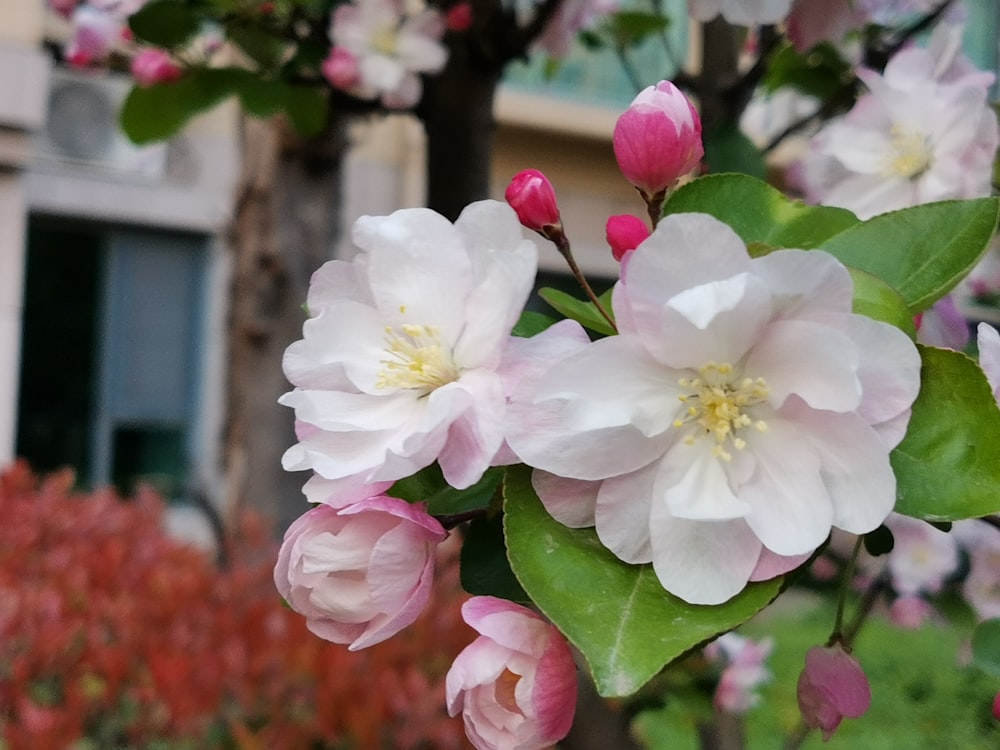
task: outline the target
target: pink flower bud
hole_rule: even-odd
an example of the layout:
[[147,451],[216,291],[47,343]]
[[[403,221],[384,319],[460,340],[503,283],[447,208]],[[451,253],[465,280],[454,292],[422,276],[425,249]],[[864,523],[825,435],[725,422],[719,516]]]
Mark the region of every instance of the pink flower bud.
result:
[[327,58],[323,62],[321,66],[321,72],[327,80],[333,87],[344,90],[348,90],[359,84],[361,75],[358,61],[354,54],[341,47],[334,47]]
[[1000,693],[998,693],[994,699],[992,706],[992,715],[996,720],[1000,721]]
[[670,82],[662,81],[639,92],[628,109],[618,118],[613,135],[613,148],[619,167],[626,179],[642,191],[648,198],[667,189],[680,177],[692,170],[699,162],[704,154],[701,136],[701,123],[698,113],[685,95]]
[[445,17],[445,22],[447,30],[454,32],[461,32],[466,30],[472,25],[472,10],[470,2],[459,2],[448,10]]
[[542,234],[545,227],[560,225],[560,215],[553,186],[543,173],[534,169],[520,171],[512,180],[505,192],[505,199],[514,210],[522,225]]
[[628,251],[634,249],[650,235],[649,229],[641,219],[632,215],[618,215],[609,217],[606,224],[606,237],[616,261],[621,261],[624,254]]
[[825,740],[832,736],[844,717],[857,718],[866,713],[871,701],[871,693],[868,680],[858,660],[846,652],[839,644],[827,647],[813,647],[807,652],[805,667],[799,678],[797,686],[797,697],[800,710],[807,726],[820,729]]
[[180,78],[183,74],[182,69],[173,62],[169,53],[161,49],[147,49],[138,53],[132,62],[131,69],[132,74],[139,86],[150,86],[154,84],[171,82]]
[[492,597],[473,597],[462,606],[463,619],[481,635],[458,655],[446,677],[446,696],[448,711],[452,717],[462,712],[467,736],[478,750],[494,750],[512,748],[519,750],[541,750],[562,739],[569,731],[575,710],[577,690],[577,673],[568,645],[559,631],[531,610],[508,601]]
[[420,506],[383,495],[377,495],[339,509],[326,505],[316,506],[293,523],[286,532],[274,573],[275,584],[279,592],[293,609],[306,617],[308,628],[318,636],[332,642],[350,644],[349,650],[357,650],[385,640],[413,622],[427,603],[433,576],[435,547],[446,537],[445,529]]

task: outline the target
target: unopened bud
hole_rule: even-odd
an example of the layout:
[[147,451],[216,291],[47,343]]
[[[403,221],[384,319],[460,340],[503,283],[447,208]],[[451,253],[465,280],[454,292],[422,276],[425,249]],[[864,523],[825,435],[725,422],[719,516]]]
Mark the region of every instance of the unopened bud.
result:
[[641,91],[617,121],[613,135],[613,148],[620,169],[627,180],[641,190],[648,199],[663,192],[696,166],[704,155],[700,117],[688,98],[671,82],[662,81]]
[[514,210],[522,225],[546,236],[551,232],[548,228],[561,226],[560,215],[553,186],[546,176],[536,169],[528,169],[520,172],[512,179],[505,192],[505,199]]
[[183,71],[172,59],[169,53],[161,49],[147,49],[138,53],[133,60],[131,66],[131,72],[139,86],[149,86],[159,83],[165,83],[177,80],[183,75]]
[[838,644],[826,647],[813,647],[806,653],[806,663],[797,683],[797,697],[800,710],[807,726],[820,729],[825,740],[832,736],[844,717],[858,718],[866,712],[872,700],[869,682],[858,660],[848,653]]
[[651,235],[649,229],[641,219],[632,215],[617,215],[609,217],[606,224],[606,237],[615,259],[620,262],[627,251],[634,249]]

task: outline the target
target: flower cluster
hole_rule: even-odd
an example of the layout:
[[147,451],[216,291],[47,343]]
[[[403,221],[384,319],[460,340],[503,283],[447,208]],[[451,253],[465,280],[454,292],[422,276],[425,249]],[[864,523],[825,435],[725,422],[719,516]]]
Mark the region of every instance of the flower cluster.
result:
[[[517,174],[505,194],[510,205],[489,201],[471,204],[453,224],[429,210],[413,209],[358,220],[353,235],[360,252],[351,261],[329,261],[312,278],[302,339],[286,350],[284,369],[294,389],[280,400],[295,410],[298,441],[284,456],[286,469],[313,471],[304,493],[317,505],[288,530],[274,575],[279,591],[315,633],[356,650],[389,637],[418,618],[433,569],[433,549],[447,533],[423,505],[391,497],[393,485],[436,463],[448,485],[459,490],[476,485],[490,466],[521,462],[535,469],[533,485],[550,516],[569,527],[595,527],[600,542],[626,564],[650,564],[666,591],[692,604],[723,604],[753,581],[773,578],[803,564],[837,527],[860,535],[879,527],[894,506],[897,484],[887,454],[902,439],[919,385],[920,360],[911,340],[897,328],[854,313],[852,279],[844,266],[823,251],[780,250],[755,258],[731,228],[705,214],[657,215],[669,189],[702,155],[699,118],[684,95],[663,81],[640,94],[616,127],[615,151],[625,176],[639,188],[655,227],[650,232],[637,217],[611,217],[607,235],[622,268],[608,311],[594,298],[613,334],[592,342],[577,322],[563,321],[528,339],[511,336],[534,279],[537,250],[519,224],[536,231],[571,258],[553,187],[537,169]],[[448,709],[464,716],[467,734],[478,748],[544,747],[569,731],[576,670],[562,635],[541,617],[515,603],[479,596],[463,607],[464,619],[482,635],[457,659],[448,676]],[[730,653],[719,706],[738,713],[753,704],[751,689],[765,678],[763,646]]]
[[437,10],[426,6],[412,13],[398,0],[357,0],[338,6],[331,19],[329,34],[333,46],[321,69],[331,85],[363,99],[379,99],[387,108],[409,108],[419,100],[422,90],[419,74],[439,72],[446,63],[448,54],[441,40],[446,28],[445,17]]

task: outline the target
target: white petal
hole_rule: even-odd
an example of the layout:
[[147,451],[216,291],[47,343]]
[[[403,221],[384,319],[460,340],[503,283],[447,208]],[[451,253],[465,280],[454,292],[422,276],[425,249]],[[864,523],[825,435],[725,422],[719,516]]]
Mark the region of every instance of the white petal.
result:
[[537,469],[532,472],[532,486],[548,513],[559,522],[571,528],[581,528],[595,526],[595,511],[600,482],[568,479]]
[[650,538],[650,513],[652,505],[653,493],[658,467],[654,464],[634,472],[602,482],[598,493],[595,514],[597,533],[602,543],[623,561],[630,563],[646,563],[652,559],[652,548]]
[[712,522],[695,521],[673,518],[662,504],[654,504],[649,527],[653,549],[653,564],[657,577],[666,590],[685,601],[695,604],[719,604],[727,601],[744,589],[760,555],[761,543],[743,520]]
[[832,525],[854,534],[868,533],[878,527],[890,513],[896,501],[896,480],[889,460],[888,449],[876,431],[855,414],[839,415],[798,408],[790,411],[805,438],[815,449],[821,460],[821,473],[833,505]]
[[715,443],[707,436],[689,445],[680,441],[669,449],[661,463],[655,487],[654,503],[664,503],[673,517],[694,520],[718,521],[744,517],[750,510],[750,506],[735,494],[730,485],[730,480],[723,466],[723,461],[711,454]]
[[848,335],[830,326],[799,320],[778,320],[768,326],[749,354],[744,371],[749,378],[765,378],[770,393],[768,401],[777,408],[793,393],[814,408],[842,412],[853,411],[861,403],[862,389],[857,372],[861,353]]
[[769,420],[766,433],[749,435],[747,450],[752,451],[757,463],[757,473],[737,491],[740,498],[749,503],[752,509],[746,520],[763,544],[780,555],[791,556],[814,550],[828,537],[834,516],[833,503],[820,475],[821,462],[817,452],[795,424],[778,418]]

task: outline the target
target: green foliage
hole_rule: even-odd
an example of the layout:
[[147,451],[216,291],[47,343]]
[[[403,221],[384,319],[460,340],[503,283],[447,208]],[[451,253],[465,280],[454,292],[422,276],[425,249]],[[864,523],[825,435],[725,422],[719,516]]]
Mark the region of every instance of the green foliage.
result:
[[196,68],[188,71],[178,81],[145,87],[135,86],[126,99],[120,117],[123,130],[135,143],[142,144],[170,138],[196,115],[213,107],[230,96],[239,96],[241,103],[250,114],[264,118],[284,111],[293,125],[302,135],[316,135],[325,126],[328,112],[325,94],[317,87],[291,84],[278,80],[264,79],[248,70],[237,68]]
[[985,672],[995,677],[1000,677],[1000,617],[980,623],[974,631],[971,644],[974,664]]
[[165,139],[171,137],[195,115],[213,107],[236,92],[244,74],[242,70],[231,68],[214,69],[192,69],[176,82],[161,83],[146,87],[134,87],[124,102],[120,117],[120,123],[126,135],[138,145]]
[[525,310],[521,315],[517,323],[512,330],[512,335],[519,337],[529,338],[545,330],[552,325],[557,322],[557,320],[541,313],[529,310]]
[[742,132],[737,123],[729,121],[704,134],[705,162],[710,173],[740,173],[749,175],[762,180],[766,178],[766,166],[764,156],[760,149]]
[[[858,720],[845,719],[827,743],[818,731],[811,733],[802,745],[803,750],[995,750],[1000,744],[1000,725],[990,716],[990,704],[997,690],[996,680],[971,667],[955,666],[969,630],[933,620],[917,630],[902,630],[876,616],[866,622],[854,649],[872,685],[872,703],[868,712]],[[746,716],[746,750],[776,750],[801,720],[796,698],[796,683],[807,648],[826,642],[834,615],[834,601],[791,592],[740,631],[743,636],[774,638],[774,650],[765,664],[775,678],[761,690],[762,702]],[[641,714],[633,727],[647,750],[699,750],[697,729],[690,703],[676,700],[671,692],[665,708]]]
[[992,197],[972,200],[939,202],[921,205],[873,217],[824,241],[821,246],[845,264],[868,272],[882,279],[899,292],[914,314],[927,308],[951,289],[969,272],[985,251],[995,232],[1000,214],[1000,200]]
[[129,25],[134,34],[140,39],[153,45],[165,48],[177,47],[183,44],[197,32],[200,26],[201,18],[191,4],[180,0],[153,0],[129,18]]
[[912,337],[916,335],[914,320],[906,303],[898,292],[879,278],[867,272],[848,267],[854,286],[853,312],[894,325]]
[[482,518],[472,521],[466,531],[460,558],[461,583],[464,590],[473,595],[487,595],[499,597],[522,603],[530,603],[530,599],[524,591],[511,569],[507,556],[501,515],[497,515],[491,518]]
[[427,502],[429,514],[439,516],[454,515],[482,509],[489,507],[500,484],[503,473],[503,469],[495,468],[487,470],[479,481],[467,489],[459,490],[447,485],[439,466],[436,462],[409,477],[395,482],[386,494],[412,503],[419,502]]
[[833,45],[826,43],[818,45],[806,53],[798,53],[790,43],[784,42],[769,59],[763,82],[764,87],[770,94],[786,86],[805,94],[824,100],[842,93],[845,87],[852,87],[855,77],[850,63],[844,59]]
[[571,529],[550,518],[531,486],[529,468],[521,466],[508,468],[504,487],[505,505],[505,528],[510,564],[522,586],[542,612],[553,621],[586,658],[599,692],[605,696],[621,696],[633,693],[668,664],[696,646],[740,624],[767,605],[778,594],[783,579],[749,585],[745,591],[725,604],[714,606],[690,605],[664,591],[650,565],[629,565],[619,560],[601,544],[593,529]]
[[913,409],[906,437],[890,456],[897,479],[897,512],[931,521],[948,521],[974,517],[1000,512],[1000,463],[995,452],[1000,444],[1000,413],[984,374],[977,364],[962,353],[931,347],[918,346],[922,357],[921,390]]
[[683,186],[671,195],[664,208],[664,215],[685,212],[698,212],[710,214],[732,227],[746,243],[760,242],[773,247],[809,249],[818,247],[825,241],[859,222],[851,212],[839,208],[807,205],[800,201],[791,200],[778,190],[751,176],[739,174],[719,174],[702,177]]
[[[539,291],[539,296],[556,310],[567,318],[575,320],[588,329],[604,335],[612,335],[614,330],[599,312],[592,302],[581,300],[560,290],[552,288],[544,288]],[[605,310],[611,313],[611,289],[598,298]]]

